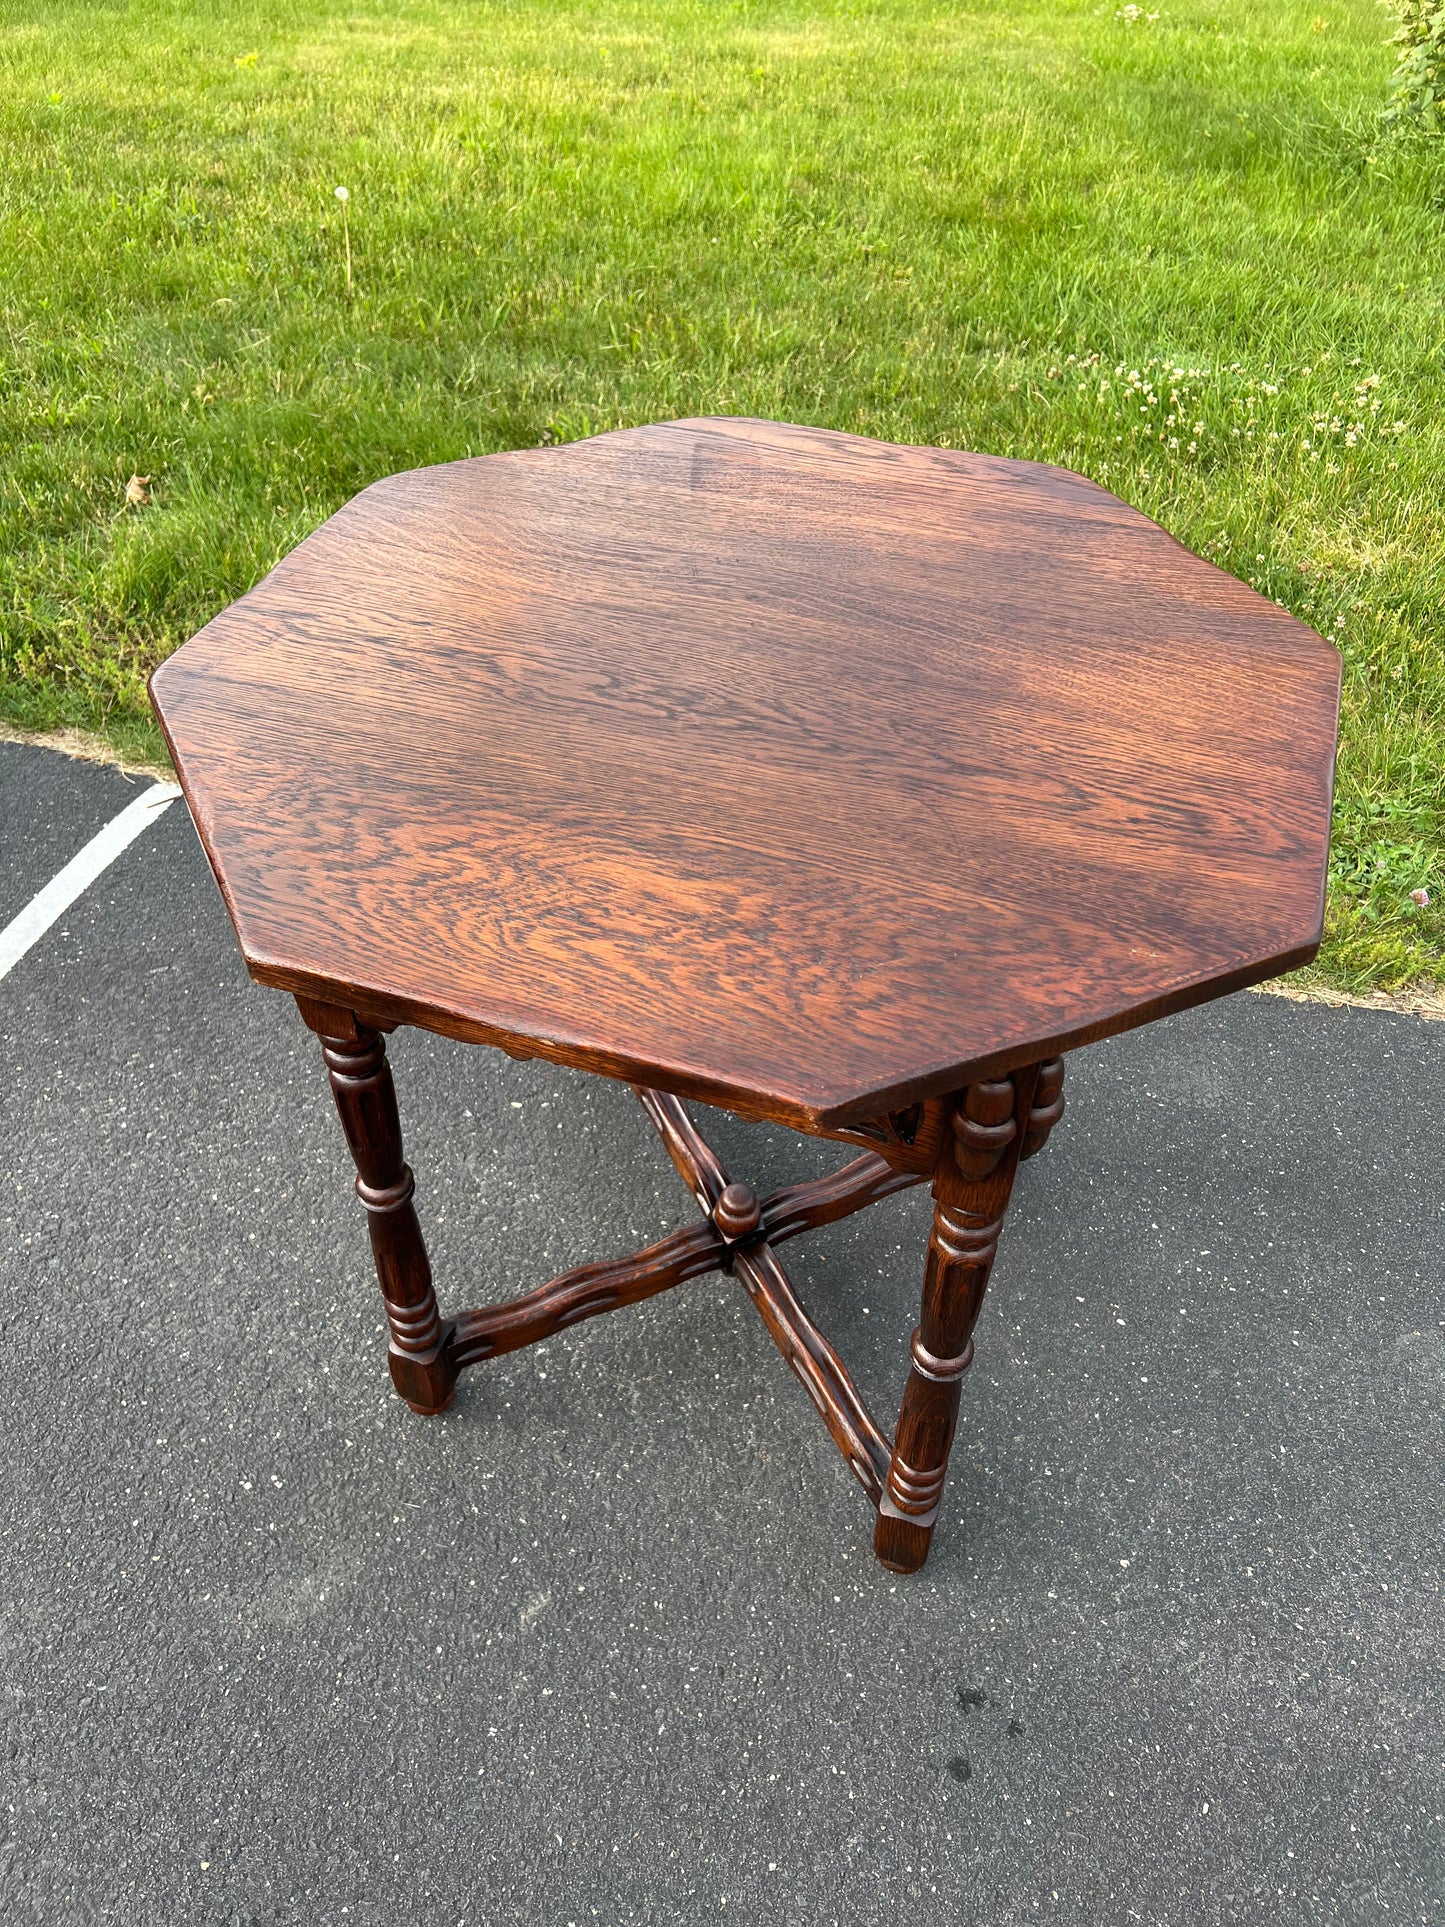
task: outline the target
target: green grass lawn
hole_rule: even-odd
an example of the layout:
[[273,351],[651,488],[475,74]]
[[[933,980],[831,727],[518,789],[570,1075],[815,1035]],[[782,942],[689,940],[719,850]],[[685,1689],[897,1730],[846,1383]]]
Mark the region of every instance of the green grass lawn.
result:
[[[128,752],[160,753],[143,690],[148,669],[360,487],[407,466],[695,412],[747,413],[1060,462],[1095,477],[1337,641],[1347,666],[1327,974],[1350,987],[1445,979],[1445,426],[1445,142],[1382,145],[1377,120],[1391,61],[1376,0],[1172,0],[1154,13],[1086,0],[983,0],[966,11],[931,0],[507,0],[275,0],[271,3],[0,4],[0,424],[0,714],[19,727],[89,726]],[[351,291],[346,282],[338,182],[350,188]],[[131,475],[150,477],[150,504],[125,506]]]

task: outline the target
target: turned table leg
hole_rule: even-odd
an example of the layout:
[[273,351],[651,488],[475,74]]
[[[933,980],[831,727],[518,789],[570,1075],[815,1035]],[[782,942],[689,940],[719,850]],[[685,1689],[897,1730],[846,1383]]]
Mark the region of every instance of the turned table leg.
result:
[[389,1364],[394,1387],[412,1410],[422,1415],[435,1415],[451,1404],[458,1370],[447,1349],[452,1329],[441,1321],[433,1286],[429,1261],[413,1202],[414,1176],[405,1162],[394,1086],[381,1033],[360,1022],[351,1012],[297,999],[304,1021],[319,1035],[332,1092],[357,1170],[356,1191],[367,1213],[370,1238],[390,1333]]
[[935,1210],[926,1261],[921,1318],[911,1340],[911,1363],[874,1536],[875,1553],[884,1566],[903,1573],[917,1571],[926,1560],[942,1494],[957,1417],[962,1379],[973,1359],[972,1331],[982,1304],[1020,1156],[1029,1135],[1039,1068],[1035,1065],[999,1079],[974,1084],[961,1093],[952,1118],[953,1143],[940,1160],[933,1187]]

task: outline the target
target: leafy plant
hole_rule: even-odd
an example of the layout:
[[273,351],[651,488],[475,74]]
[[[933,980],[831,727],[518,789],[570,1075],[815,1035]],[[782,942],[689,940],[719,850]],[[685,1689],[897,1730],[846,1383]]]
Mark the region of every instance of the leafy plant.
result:
[[1389,43],[1399,48],[1396,68],[1391,80],[1390,104],[1384,114],[1385,120],[1398,126],[1410,124],[1435,133],[1445,126],[1445,0],[1384,0],[1401,22]]

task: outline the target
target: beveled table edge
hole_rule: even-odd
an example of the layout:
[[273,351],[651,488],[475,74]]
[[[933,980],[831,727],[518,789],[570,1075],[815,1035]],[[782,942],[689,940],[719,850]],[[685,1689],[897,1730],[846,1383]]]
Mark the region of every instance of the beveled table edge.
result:
[[1085,1023],[1030,1038],[975,1057],[948,1061],[934,1069],[832,1101],[810,1103],[801,1097],[717,1078],[665,1059],[604,1049],[575,1038],[510,1030],[453,1008],[400,997],[379,986],[341,980],[246,956],[249,973],[257,983],[317,1002],[345,1007],[380,1030],[409,1026],[466,1043],[496,1048],[517,1059],[536,1058],[632,1084],[640,1084],[727,1110],[747,1119],[773,1122],[810,1136],[848,1127],[1132,1029],[1271,979],[1314,960],[1323,929],[1310,941],[1273,956],[1182,983],[1143,1002],[1125,1004]]

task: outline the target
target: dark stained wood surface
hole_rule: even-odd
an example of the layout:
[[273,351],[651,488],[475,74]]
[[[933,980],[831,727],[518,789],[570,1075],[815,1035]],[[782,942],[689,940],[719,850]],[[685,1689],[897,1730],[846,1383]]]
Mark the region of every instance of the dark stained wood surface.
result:
[[397,475],[358,496],[156,673],[153,696],[254,977],[383,1023],[411,1022],[814,1128],[877,1117],[1307,960],[1319,940],[1339,678],[1336,653],[1304,626],[1084,478],[1048,467],[749,421],[704,419]]
[[682,1178],[709,1218],[717,1241],[726,1248],[723,1261],[742,1282],[785,1361],[807,1391],[842,1454],[875,1506],[881,1501],[893,1447],[868,1411],[839,1355],[808,1316],[778,1258],[774,1246],[804,1230],[839,1219],[899,1189],[921,1182],[920,1173],[895,1171],[882,1157],[869,1153],[824,1180],[787,1187],[761,1203],[749,1185],[734,1182],[676,1097],[637,1087],[636,1092]]
[[351,1012],[303,1001],[302,1016],[321,1038],[328,1078],[357,1171],[356,1192],[366,1210],[373,1253],[390,1332],[389,1363],[395,1389],[419,1415],[435,1415],[451,1405],[458,1367],[451,1354],[453,1331],[440,1317],[427,1253],[414,1204],[415,1178],[405,1159],[396,1097],[382,1034],[357,1023]]
[[921,1320],[910,1341],[911,1361],[875,1527],[874,1552],[884,1565],[901,1572],[917,1571],[926,1559],[941,1502],[958,1414],[962,1379],[974,1359],[973,1330],[982,1306],[1019,1163],[1033,1125],[1041,1066],[1028,1066],[1005,1078],[977,1083],[963,1092],[951,1119],[954,1145],[940,1160],[933,1187],[935,1209],[925,1268]]

